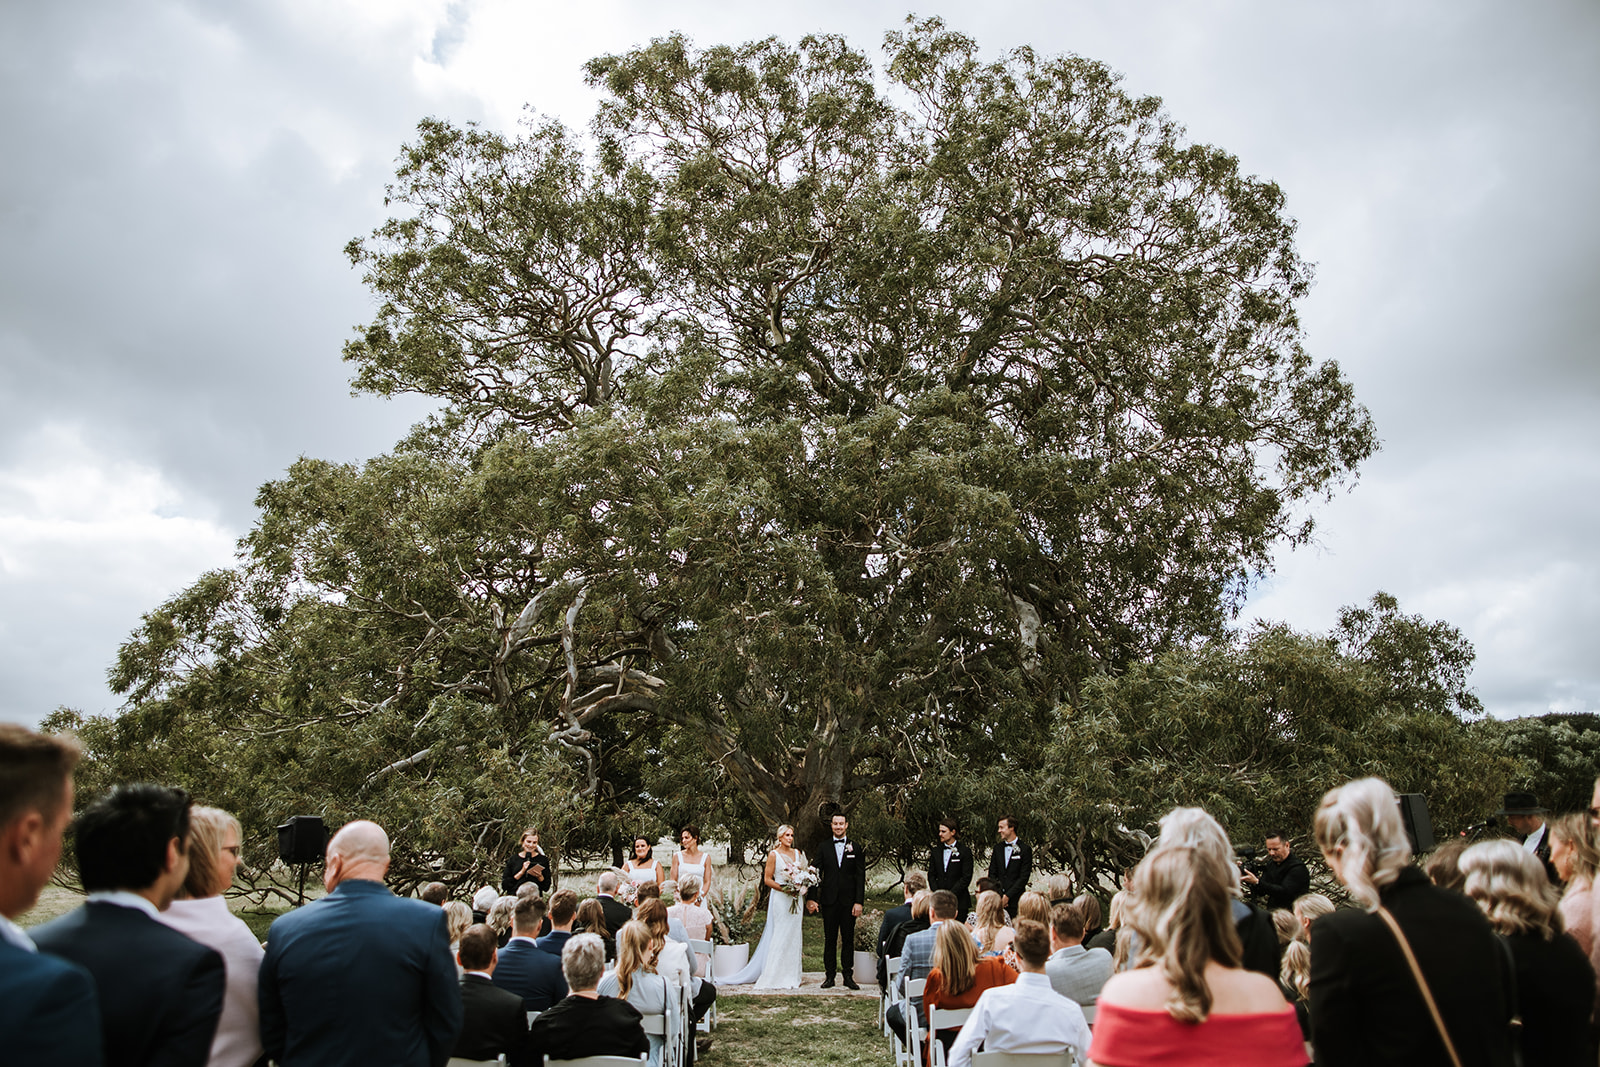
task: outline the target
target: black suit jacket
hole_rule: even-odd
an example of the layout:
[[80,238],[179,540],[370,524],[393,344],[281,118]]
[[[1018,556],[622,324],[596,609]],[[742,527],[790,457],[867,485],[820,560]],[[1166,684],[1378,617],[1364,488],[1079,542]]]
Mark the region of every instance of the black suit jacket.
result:
[[806,892],[806,899],[817,902],[824,912],[836,909],[848,910],[855,905],[864,905],[866,859],[854,841],[847,838],[843,865],[839,862],[834,838],[830,834],[823,841],[815,864],[821,877],[820,883]]
[[443,1067],[460,1031],[462,1006],[458,974],[450,952],[443,909],[416,900],[397,897],[375,880],[348,880],[324,897],[273,921],[259,975],[258,997],[262,1042],[269,1057],[286,1067],[343,1067],[348,1064],[383,1064],[387,1067]]
[[642,1026],[642,1013],[621,999],[602,996],[595,999],[578,996],[569,996],[536,1018],[530,1029],[527,1060],[534,1067],[542,1067],[545,1058],[566,1060],[598,1055],[611,1055],[637,1057],[649,1051],[649,1043]]
[[522,876],[522,868],[525,854],[519,850],[508,858],[504,867],[501,888],[503,895],[515,895],[520,886],[530,882],[538,886],[542,894],[548,895],[550,876],[550,862],[548,857],[540,851],[532,856],[528,872]]
[[1268,860],[1264,866],[1256,885],[1250,887],[1252,897],[1270,909],[1291,909],[1296,899],[1310,891],[1310,875],[1305,863],[1291,851],[1283,862]]
[[[1310,1014],[1318,1067],[1448,1067],[1450,1061],[1397,940],[1381,918],[1360,908],[1345,908],[1316,920],[1311,935]],[[1381,898],[1403,930],[1425,976],[1464,1067],[1510,1067],[1507,988],[1510,964],[1478,906],[1462,895],[1437,888],[1416,867],[1406,867]]]
[[997,842],[989,860],[988,876],[1001,884],[1001,894],[1008,898],[1007,909],[1012,915],[1016,914],[1021,895],[1025,892],[1032,873],[1033,864],[1031,847],[1019,838],[1015,843],[1016,854],[1008,865],[1005,860],[1006,848],[1005,842]]
[[633,911],[624,903],[611,896],[598,896],[608,930],[613,937],[619,932],[622,926],[633,918]]
[[464,974],[460,981],[463,1024],[451,1055],[472,1060],[491,1060],[503,1053],[507,1055],[510,1067],[522,1067],[526,1062],[528,1030],[527,1011],[520,996],[496,986],[490,979],[478,974]]
[[949,866],[945,865],[945,847],[942,843],[934,845],[930,854],[928,873],[929,888],[933,890],[948,890],[956,894],[958,901],[959,915],[963,920],[971,909],[970,886],[974,871],[970,848],[958,839]]
[[61,1067],[66,1064],[99,1067],[103,1064],[101,1024],[94,980],[87,970],[65,959],[45,953],[33,953],[0,938],[0,1051],[0,1059],[13,1067]]
[[1594,1062],[1588,1051],[1589,1019],[1594,1003],[1595,975],[1587,955],[1571,936],[1562,932],[1549,941],[1536,934],[1518,934],[1505,938],[1515,965],[1518,1005],[1524,1024],[1521,1037],[1525,1063],[1530,1067],[1588,1067]]
[[86,969],[94,979],[99,1001],[106,1067],[205,1067],[224,999],[225,973],[222,956],[137,909],[97,901],[33,930],[30,934],[40,950],[68,960]]
[[912,913],[911,905],[909,901],[886,912],[877,935],[877,975],[880,988],[887,988],[886,950],[890,939],[898,926],[908,921]]

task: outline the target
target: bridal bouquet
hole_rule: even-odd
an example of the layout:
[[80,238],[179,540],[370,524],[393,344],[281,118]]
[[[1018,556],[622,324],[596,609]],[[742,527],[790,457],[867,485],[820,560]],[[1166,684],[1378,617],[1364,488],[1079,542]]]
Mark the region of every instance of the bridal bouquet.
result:
[[625,879],[620,882],[616,896],[622,902],[630,907],[634,907],[637,903],[638,884]]
[[800,870],[786,869],[780,885],[790,896],[789,912],[793,913],[799,909],[801,898],[807,889],[820,883],[820,875],[815,866],[808,866]]

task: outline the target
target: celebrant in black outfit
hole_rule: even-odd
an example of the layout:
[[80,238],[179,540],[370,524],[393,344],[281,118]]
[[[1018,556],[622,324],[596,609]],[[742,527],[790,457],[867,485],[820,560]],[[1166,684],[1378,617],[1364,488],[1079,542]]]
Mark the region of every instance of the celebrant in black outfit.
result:
[[[821,883],[808,891],[806,909],[811,914],[822,913],[824,928],[824,962],[825,978],[821,988],[833,988],[841,955],[843,962],[844,985],[851,990],[858,989],[851,967],[853,957],[855,924],[863,909],[865,884],[865,858],[847,837],[848,821],[844,814],[838,813],[831,817],[832,836],[820,846],[815,862]],[[836,955],[836,937],[840,949]]]
[[519,851],[506,861],[501,884],[502,893],[512,897],[523,884],[531,883],[537,885],[542,896],[548,896],[550,884],[551,864],[548,857],[539,850],[539,834],[535,828],[524,829]]

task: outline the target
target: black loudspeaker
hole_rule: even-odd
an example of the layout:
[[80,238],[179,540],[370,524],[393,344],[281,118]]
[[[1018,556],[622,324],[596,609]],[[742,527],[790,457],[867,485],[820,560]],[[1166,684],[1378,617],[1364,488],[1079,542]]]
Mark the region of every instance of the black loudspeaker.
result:
[[279,858],[286,864],[293,865],[309,864],[323,861],[327,842],[327,832],[321,816],[294,816],[278,827]]
[[1398,800],[1400,811],[1407,835],[1410,841],[1413,854],[1420,854],[1430,850],[1435,846],[1436,841],[1425,797],[1421,794],[1400,794]]

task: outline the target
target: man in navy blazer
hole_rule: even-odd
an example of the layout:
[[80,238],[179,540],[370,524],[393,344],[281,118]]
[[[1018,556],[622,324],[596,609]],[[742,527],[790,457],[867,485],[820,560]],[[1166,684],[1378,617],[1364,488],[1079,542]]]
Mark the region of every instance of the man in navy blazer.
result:
[[389,841],[381,826],[363,819],[343,826],[326,847],[324,882],[329,895],[275,920],[270,929],[258,984],[262,1041],[267,1055],[281,1067],[311,1067],[382,1064],[386,1067],[444,1067],[462,1025],[462,1003],[443,910],[417,900],[397,897],[382,884],[389,865]]
[[551,895],[549,902],[550,931],[536,940],[537,947],[559,960],[565,945],[572,936],[578,901],[575,892],[569,889],[561,889]]
[[60,958],[39,953],[33,941],[11,921],[32,907],[59,860],[64,830],[72,815],[72,772],[81,751],[71,739],[36,734],[16,724],[0,724],[0,1045],[7,1063],[23,1066],[72,1064],[99,1067],[103,1063],[99,1009],[93,979],[85,969]]
[[226,982],[221,955],[160,922],[158,913],[169,906],[188,874],[189,796],[182,790],[147,784],[121,785],[89,805],[76,822],[74,846],[82,885],[90,893],[84,906],[31,932],[40,950],[74,962],[93,975],[100,1007],[104,1061],[107,1067],[205,1067],[221,1010]]
[[519,899],[513,912],[513,936],[499,953],[491,979],[495,986],[522,997],[524,1011],[543,1011],[568,995],[568,988],[562,973],[560,958],[538,947],[535,937],[545,917],[546,905],[542,899],[528,895]]

